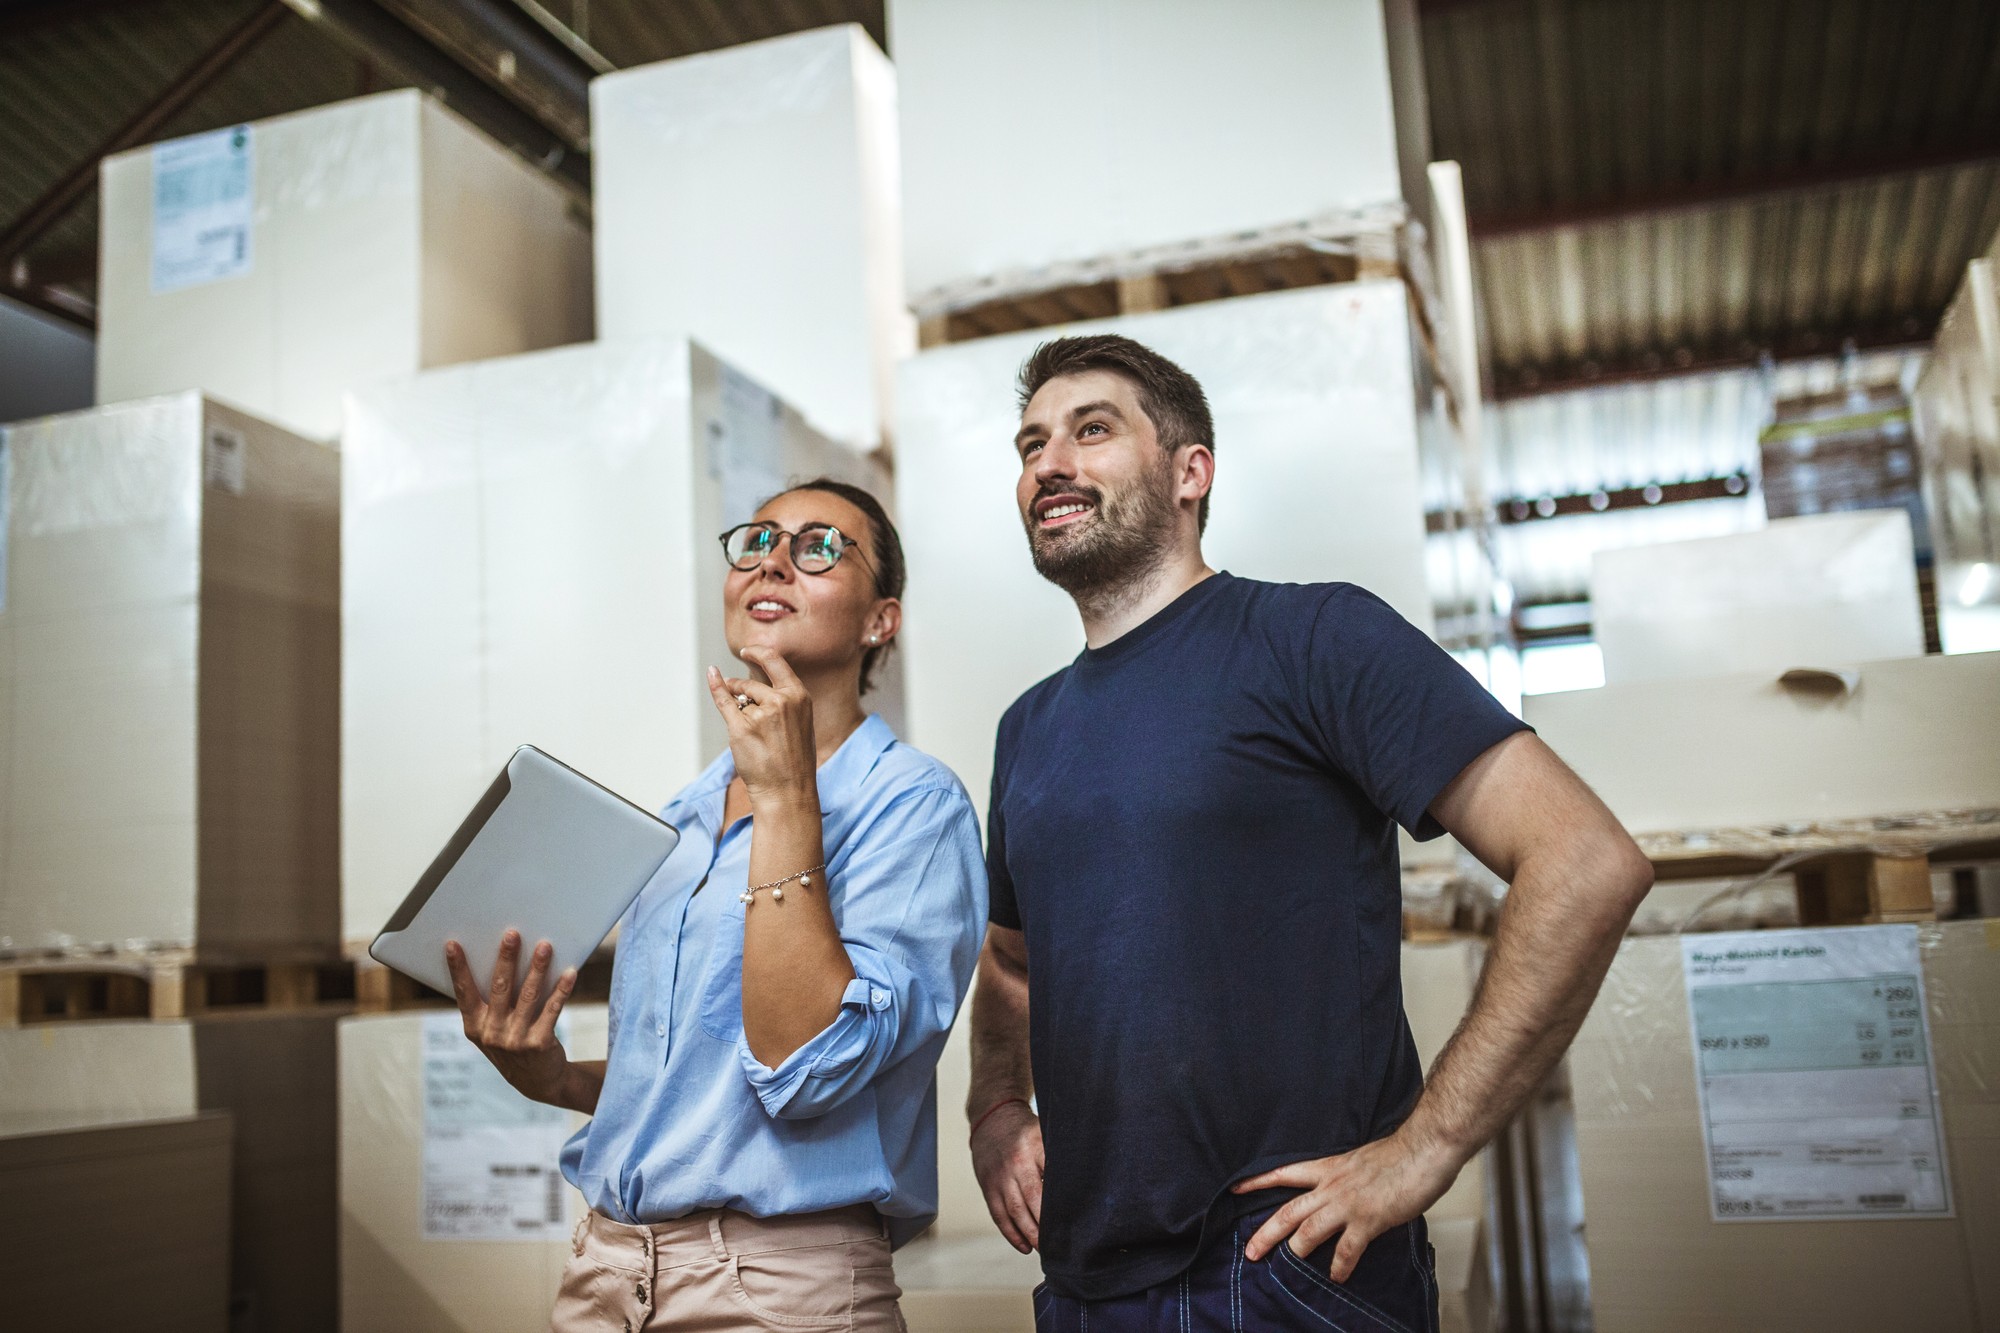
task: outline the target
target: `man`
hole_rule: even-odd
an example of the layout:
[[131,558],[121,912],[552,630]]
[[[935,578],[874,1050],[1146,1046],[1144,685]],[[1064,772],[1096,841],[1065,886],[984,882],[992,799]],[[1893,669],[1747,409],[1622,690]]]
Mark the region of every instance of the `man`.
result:
[[[1421,1216],[1545,1075],[1574,1034],[1651,879],[1650,865],[1594,794],[1442,651],[1375,597],[1351,585],[1271,585],[1212,571],[1199,548],[1216,468],[1212,424],[1202,388],[1182,369],[1131,339],[1103,335],[1045,343],[1022,368],[1017,499],[1037,570],[1074,597],[1088,646],[1071,665],[1023,694],[1000,723],[989,817],[990,922],[974,993],[971,1116],[974,1165],[994,1221],[1019,1250],[1039,1249],[1048,1281],[1035,1302],[1041,1329],[1432,1329],[1437,1314],[1434,1272]],[[1398,823],[1421,839],[1449,832],[1511,885],[1475,1002],[1425,1084],[1400,1002]],[[1306,556],[1313,531],[1268,532]]]

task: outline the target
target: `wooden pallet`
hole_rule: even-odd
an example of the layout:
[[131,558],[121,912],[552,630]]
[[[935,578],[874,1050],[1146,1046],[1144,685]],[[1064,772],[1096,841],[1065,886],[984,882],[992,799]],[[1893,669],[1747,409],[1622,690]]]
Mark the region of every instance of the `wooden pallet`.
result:
[[919,343],[925,348],[1023,330],[1160,310],[1232,297],[1373,278],[1399,278],[1402,269],[1392,260],[1316,251],[1300,246],[1255,257],[1207,263],[1190,268],[1108,278],[997,298],[919,320]]
[[2000,808],[1928,812],[1771,828],[1704,830],[1639,835],[1637,840],[1661,879],[1736,878],[1746,881],[1781,868],[1793,876],[1802,926],[1928,921],[1936,919],[1931,883],[1932,864],[2000,860]]
[[[451,995],[433,989],[368,957],[363,948],[354,948],[354,998],[356,1011],[364,1013],[382,1013],[431,1008],[451,1008],[456,1003]],[[600,950],[579,969],[577,988],[572,993],[571,1003],[603,1003],[609,1000],[613,956],[610,948]]]
[[351,964],[336,958],[272,961],[200,958],[187,951],[114,951],[25,955],[0,960],[0,1027],[105,1019],[173,1020],[208,1014],[297,1010],[353,1001],[354,976]]

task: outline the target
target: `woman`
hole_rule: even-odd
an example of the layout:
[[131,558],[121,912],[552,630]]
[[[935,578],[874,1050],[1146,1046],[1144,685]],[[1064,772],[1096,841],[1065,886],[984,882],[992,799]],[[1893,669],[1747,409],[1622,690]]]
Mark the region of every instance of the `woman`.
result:
[[456,942],[446,948],[467,1033],[515,1087],[533,1099],[595,1114],[565,1147],[561,1166],[589,1203],[553,1313],[556,1330],[901,1329],[889,1250],[925,1228],[937,1211],[935,1065],[972,974],[986,911],[986,885],[972,803],[946,767],[903,744],[860,701],[899,627],[904,565],[898,535],[872,495],[839,482],[818,479],[781,494],[724,537],[726,629],[730,649],[762,679],[725,677],[711,666],[706,686],[729,732],[729,749],[661,811],[683,838],[622,919],[611,997],[609,1062],[570,1062],[553,1032],[576,979],[572,968],[549,983],[547,944],[538,944],[514,993],[520,938],[509,931],[485,1001]]

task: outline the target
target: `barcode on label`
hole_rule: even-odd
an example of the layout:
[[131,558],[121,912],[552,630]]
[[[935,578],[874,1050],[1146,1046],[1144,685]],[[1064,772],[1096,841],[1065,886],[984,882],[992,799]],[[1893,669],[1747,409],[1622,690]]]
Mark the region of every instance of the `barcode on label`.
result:
[[1865,1208],[1904,1208],[1908,1206],[1908,1196],[1903,1193],[1875,1193],[1858,1195],[1858,1203]]
[[562,1190],[564,1179],[560,1173],[552,1172],[548,1176],[547,1204],[546,1221],[552,1225],[559,1225],[565,1220]]

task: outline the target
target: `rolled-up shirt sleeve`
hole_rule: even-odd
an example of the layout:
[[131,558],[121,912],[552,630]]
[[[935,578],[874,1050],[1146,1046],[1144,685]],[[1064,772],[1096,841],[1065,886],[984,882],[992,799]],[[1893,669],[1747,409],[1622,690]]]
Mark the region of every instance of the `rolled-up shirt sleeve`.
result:
[[742,1039],[737,1050],[747,1078],[767,1112],[778,1119],[806,1119],[826,1114],[865,1088],[877,1076],[931,1044],[941,1047],[970,983],[987,911],[985,873],[975,812],[962,789],[938,787],[906,793],[887,804],[849,843],[853,852],[828,870],[835,917],[856,975],[842,994],[840,1011],[828,1025],[774,1069],[759,1062]]

